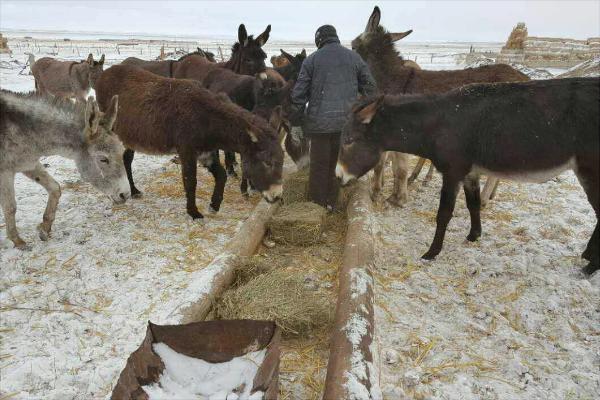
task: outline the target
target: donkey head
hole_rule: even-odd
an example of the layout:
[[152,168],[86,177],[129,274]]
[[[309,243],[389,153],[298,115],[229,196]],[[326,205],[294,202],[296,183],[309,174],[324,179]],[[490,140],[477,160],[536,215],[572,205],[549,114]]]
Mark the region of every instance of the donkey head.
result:
[[93,56],[91,52],[85,62],[88,64],[89,72],[88,78],[90,84],[92,88],[95,88],[95,83],[96,81],[102,73],[105,59],[105,55],[103,53],[101,57],[98,61],[93,60]]
[[390,46],[393,50],[393,43],[409,35],[413,30],[397,33],[389,33],[384,27],[380,25],[381,13],[379,7],[375,6],[374,10],[368,20],[365,30],[351,42],[352,49],[356,51],[362,58],[366,60],[370,54],[381,52],[382,47]]
[[342,132],[342,138],[336,171],[336,176],[342,180],[342,185],[346,184],[352,180],[360,177],[365,174],[376,165],[380,158],[383,151],[383,144],[380,137],[376,133],[377,123],[376,118],[378,110],[383,106],[384,100],[384,95],[378,97],[369,99],[357,105],[353,108],[352,113],[345,125]]
[[84,147],[82,152],[76,160],[76,164],[82,178],[110,197],[116,203],[124,203],[130,196],[130,189],[123,161],[124,148],[117,136],[112,130],[117,116],[118,104],[118,96],[114,95],[105,113],[99,111],[98,105],[91,97],[87,100],[85,112],[84,137]]
[[[248,143],[247,150],[242,156],[244,172],[255,188],[261,192],[263,196],[268,202],[272,203],[278,200],[282,194],[282,172],[284,156],[282,146],[282,137],[278,133],[274,127],[280,126],[281,120],[280,108],[277,107],[268,125],[264,121],[248,129]],[[260,135],[254,130],[261,130]]]
[[282,49],[279,49],[282,55],[288,62],[291,67],[291,71],[286,78],[288,80],[293,79],[297,79],[301,69],[303,61],[307,58],[306,49],[302,49],[302,51],[294,56],[286,52]]
[[238,74],[250,75],[254,75],[258,73],[264,73],[266,67],[265,65],[266,53],[262,50],[262,46],[267,42],[271,29],[271,25],[268,25],[265,31],[255,38],[252,35],[248,36],[245,26],[241,24],[238,30],[238,42],[233,45],[231,57],[226,66]]

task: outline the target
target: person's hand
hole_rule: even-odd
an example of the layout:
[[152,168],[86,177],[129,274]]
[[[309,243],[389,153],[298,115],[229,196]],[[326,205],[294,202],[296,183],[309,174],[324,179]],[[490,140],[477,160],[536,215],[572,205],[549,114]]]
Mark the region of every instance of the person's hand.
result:
[[300,106],[295,104],[292,104],[290,111],[289,120],[292,126],[301,126],[303,121],[304,115],[304,106]]

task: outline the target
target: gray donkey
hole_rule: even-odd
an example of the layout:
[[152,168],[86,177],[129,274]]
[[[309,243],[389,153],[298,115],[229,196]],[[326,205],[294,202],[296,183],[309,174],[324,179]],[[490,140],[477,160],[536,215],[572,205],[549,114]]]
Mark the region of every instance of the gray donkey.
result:
[[61,192],[59,184],[48,174],[38,159],[43,156],[60,155],[74,160],[81,177],[106,194],[116,203],[124,203],[131,195],[122,156],[125,149],[112,129],[117,116],[118,96],[113,97],[105,113],[100,112],[97,103],[90,97],[85,104],[73,104],[69,101],[60,100],[32,94],[18,94],[0,89],[0,203],[5,219],[7,236],[17,248],[27,248],[26,244],[19,236],[15,223],[16,206],[14,186],[15,173],[19,172],[43,186],[49,195],[42,222],[37,229],[41,240],[48,240]]
[[94,61],[92,54],[89,54],[88,58],[79,62],[66,61],[62,61],[47,57],[42,58],[38,60],[31,66],[31,70],[34,76],[36,91],[40,94],[50,94],[57,97],[66,98],[74,98],[78,101],[85,102],[90,88],[95,88],[95,82],[102,72],[105,58],[103,53],[99,61]]

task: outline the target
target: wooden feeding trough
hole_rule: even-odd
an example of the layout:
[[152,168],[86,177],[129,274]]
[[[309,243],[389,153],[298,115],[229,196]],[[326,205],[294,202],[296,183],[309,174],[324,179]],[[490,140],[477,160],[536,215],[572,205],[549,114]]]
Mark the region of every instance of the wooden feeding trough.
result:
[[[164,398],[175,393],[193,398],[255,400],[262,399],[269,400],[277,398],[280,355],[280,330],[273,322],[248,320],[225,320],[221,321],[204,321],[181,325],[156,325],[149,322],[146,336],[139,348],[131,354],[112,393],[111,400],[151,400],[156,392],[156,398]],[[180,387],[186,392],[173,392]]]

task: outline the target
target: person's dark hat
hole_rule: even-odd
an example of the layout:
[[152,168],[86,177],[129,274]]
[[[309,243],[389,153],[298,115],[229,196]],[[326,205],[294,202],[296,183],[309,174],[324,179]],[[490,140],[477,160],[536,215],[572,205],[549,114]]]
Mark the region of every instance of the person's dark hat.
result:
[[316,30],[315,37],[315,43],[317,48],[321,48],[322,45],[328,42],[332,39],[339,42],[339,41],[335,27],[331,25],[323,25]]

